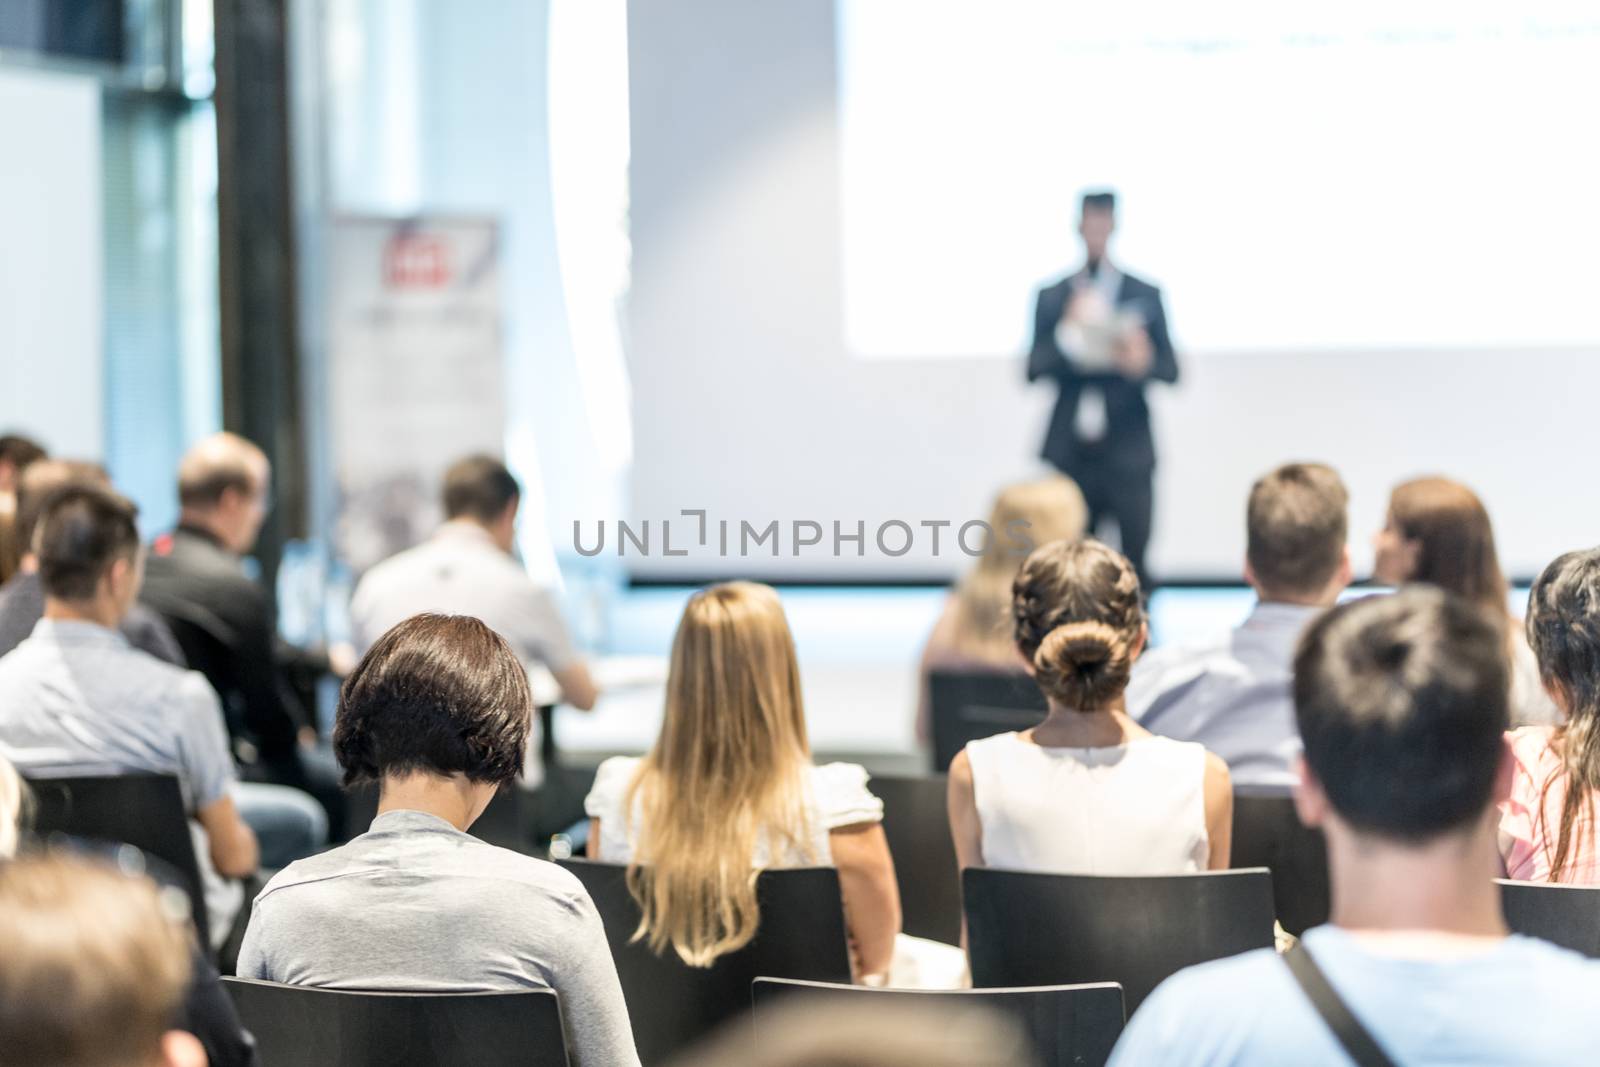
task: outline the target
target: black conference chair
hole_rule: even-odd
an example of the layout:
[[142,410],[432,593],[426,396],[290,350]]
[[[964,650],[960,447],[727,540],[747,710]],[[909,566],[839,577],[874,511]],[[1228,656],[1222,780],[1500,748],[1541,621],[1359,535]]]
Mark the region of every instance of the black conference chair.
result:
[[929,683],[935,773],[946,773],[950,763],[968,742],[1010,731],[1028,729],[1042,721],[1047,713],[1047,703],[1036,684],[1024,672],[992,669],[972,669],[960,670],[939,668],[930,672]]
[[459,1064],[475,1067],[567,1067],[569,1062],[558,997],[554,990],[478,993],[359,992],[323,989],[236,978],[222,979],[246,1027],[256,1036],[263,1067],[432,1067]]
[[624,866],[568,859],[560,864],[581,879],[601,915],[628,1007],[639,1053],[645,1067],[660,1065],[728,1019],[749,1010],[751,984],[758,975],[847,983],[852,979],[837,870],[830,867],[762,871],[756,884],[762,919],[755,939],[744,948],[721,958],[708,968],[690,968],[670,948],[660,957],[641,942],[630,941],[640,922],[640,910],[627,890]]
[[872,777],[868,788],[884,802],[883,826],[894,861],[902,910],[902,929],[907,934],[953,944],[959,943],[961,916],[959,872],[949,824],[947,805],[947,780],[943,775],[931,777]]
[[172,775],[132,774],[126,775],[60,778],[26,777],[36,801],[32,830],[47,843],[53,834],[95,841],[131,845],[165,865],[182,882],[190,898],[194,921],[202,945],[209,945],[209,928],[198,862],[178,780]]
[[1330,887],[1325,839],[1321,831],[1301,824],[1291,798],[1281,793],[1275,795],[1242,788],[1235,790],[1232,829],[1232,865],[1237,868],[1267,867],[1271,872],[1276,917],[1285,930],[1298,937],[1309,928],[1327,922],[1330,912]]
[[859,986],[761,978],[753,986],[757,1036],[759,1040],[763,1012],[776,1004],[788,1004],[800,998],[814,999],[823,1010],[834,1004],[908,1004],[928,1007],[930,1017],[947,1008],[976,1005],[1011,1018],[1027,1033],[1043,1067],[1097,1067],[1106,1063],[1125,1023],[1122,990],[1115,982],[1021,988],[936,991],[873,989]]
[[1267,870],[1256,869],[1159,876],[1056,875],[969,867],[962,874],[973,982],[976,987],[1006,987],[1112,981],[1122,984],[1130,1016],[1161,981],[1184,967],[1274,945],[1272,883]]
[[1497,879],[1507,924],[1513,932],[1545,940],[1592,958],[1600,958],[1600,886],[1532,882]]

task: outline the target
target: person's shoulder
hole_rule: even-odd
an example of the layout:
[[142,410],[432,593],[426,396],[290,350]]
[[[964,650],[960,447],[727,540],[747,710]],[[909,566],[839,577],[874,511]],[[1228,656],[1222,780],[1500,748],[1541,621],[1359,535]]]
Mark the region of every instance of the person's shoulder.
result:
[[867,772],[861,765],[843,762],[833,762],[822,765],[813,765],[810,770],[812,790],[826,828],[830,830],[881,822],[883,817],[883,802],[869,789]]
[[1069,271],[1056,278],[1041,285],[1036,292],[1037,299],[1044,300],[1062,296],[1070,289],[1076,271]]
[[121,687],[150,695],[155,702],[165,703],[177,698],[187,708],[196,701],[215,696],[214,692],[202,674],[163,660],[127,642],[125,638],[112,650],[108,650],[102,670]]
[[833,761],[823,764],[811,764],[809,770],[812,781],[818,785],[830,787],[866,788],[869,776],[865,768],[861,764],[839,761]]
[[963,749],[970,762],[975,760],[1013,758],[1019,753],[1027,755],[1036,751],[1038,746],[1024,739],[1021,731],[1006,731],[967,742]]
[[[1274,949],[1262,948],[1236,956],[1188,967],[1163,981],[1136,1011],[1111,1063],[1115,1064],[1236,1062],[1235,1056],[1247,1042],[1253,1044],[1263,1039],[1261,1020],[1283,1016],[1282,995],[1291,988],[1292,977]],[[1301,1040],[1291,1027],[1289,1037]]]
[[366,570],[356,585],[357,596],[364,590],[379,589],[391,583],[406,581],[416,568],[427,565],[431,557],[436,554],[436,547],[430,539],[401,550],[379,561]]
[[1517,727],[1507,731],[1506,739],[1514,748],[1529,751],[1541,751],[1550,745],[1554,737],[1557,727],[1553,725],[1532,725]]
[[1145,279],[1126,271],[1122,271],[1123,290],[1125,294],[1159,295],[1161,291],[1157,285]]
[[1134,664],[1131,672],[1133,680],[1169,682],[1175,684],[1185,678],[1200,675],[1227,653],[1230,643],[1225,637],[1202,641],[1193,641],[1161,645],[1141,654]]
[[469,848],[470,857],[468,864],[477,878],[494,881],[514,893],[524,893],[570,905],[588,901],[588,892],[576,875],[558,864],[474,839]]
[[619,805],[622,797],[643,762],[641,757],[625,756],[615,756],[604,760],[597,768],[594,780],[586,797],[586,809],[592,817],[600,816],[603,810]]
[[351,842],[314,855],[295,860],[272,876],[255,897],[255,907],[259,911],[264,903],[270,900],[280,903],[295,890],[308,885],[329,882],[351,871],[353,856]]
[[1159,734],[1152,734],[1133,743],[1135,748],[1147,757],[1155,757],[1164,766],[1199,770],[1202,775],[1219,770],[1226,776],[1227,764],[1198,741],[1184,740]]
[[1536,938],[1514,934],[1507,939],[1506,950],[1509,960],[1507,972],[1514,971],[1520,980],[1534,983],[1543,989],[1540,996],[1546,1003],[1556,1004],[1572,999],[1590,1006],[1600,1002],[1600,960],[1588,958],[1576,952]]
[[1507,732],[1506,737],[1515,763],[1522,769],[1531,771],[1546,763],[1559,762],[1559,758],[1552,746],[1557,727],[1550,725],[1520,726]]

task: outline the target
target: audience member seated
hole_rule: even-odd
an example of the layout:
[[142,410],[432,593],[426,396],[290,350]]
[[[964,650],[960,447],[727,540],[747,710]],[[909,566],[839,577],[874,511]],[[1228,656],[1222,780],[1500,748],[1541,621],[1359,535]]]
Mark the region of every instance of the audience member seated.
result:
[[1477,604],[1503,626],[1511,671],[1510,712],[1513,726],[1555,724],[1561,714],[1541,683],[1538,667],[1519,623],[1509,609],[1509,590],[1497,556],[1492,526],[1485,506],[1468,487],[1441,477],[1428,477],[1401,484],[1392,491],[1385,527],[1374,536],[1375,557],[1374,578],[1385,584],[1423,583],[1437,586]]
[[[253,1067],[259,1063],[253,1039],[243,1028],[232,1002],[223,989],[217,972],[190,937],[191,977],[176,1027],[192,1034],[201,1042],[209,1067]],[[26,787],[8,762],[0,757],[0,868],[17,853],[21,834],[31,818],[31,804]],[[184,894],[177,914],[186,916],[189,907],[185,891],[174,885],[174,891]]]
[[553,864],[489,845],[465,833],[502,786],[519,775],[533,707],[526,672],[508,644],[479,620],[460,616],[421,615],[403,622],[379,639],[344,683],[333,742],[348,785],[378,783],[379,811],[368,832],[337,848],[293,864],[273,878],[258,896],[238,961],[240,976],[303,985],[345,989],[473,992],[550,987],[559,993],[576,1067],[637,1065],[627,1011],[600,917],[578,879]]
[[203,673],[222,700],[235,750],[247,778],[307,789],[320,800],[335,826],[342,825],[342,803],[332,756],[320,747],[309,715],[287,685],[281,665],[304,655],[278,639],[273,597],[246,574],[241,558],[253,548],[269,507],[270,467],[264,453],[248,440],[226,432],[202,439],[181,458],[178,476],[180,515],[177,529],[157,538],[151,548],[142,599],[169,622],[191,667]]
[[[230,789],[241,814],[257,835],[263,865],[274,870],[323,846],[328,839],[328,819],[322,808],[306,793],[286,787],[254,782],[235,782]],[[75,484],[110,489],[104,470],[97,465],[70,461],[45,460],[31,465],[22,477],[20,524],[31,542],[42,514],[61,491]],[[0,656],[25,640],[45,613],[45,588],[40,576],[37,555],[30,551],[24,558],[22,571],[0,590]],[[129,604],[118,628],[129,646],[180,668],[185,667],[183,655],[161,615],[138,603]]]
[[13,434],[0,435],[0,584],[7,582],[17,570],[26,545],[17,528],[17,490],[21,475],[26,467],[46,457],[44,449],[28,438]]
[[[1295,704],[1305,752],[1296,803],[1302,819],[1326,832],[1332,881],[1333,923],[1307,930],[1299,949],[1391,1062],[1409,1064],[1577,1064],[1593,1060],[1592,1010],[1600,1000],[1600,964],[1542,942],[1507,934],[1497,889],[1496,804],[1509,792],[1512,764],[1505,740],[1509,682],[1503,630],[1468,602],[1439,590],[1413,587],[1390,597],[1369,598],[1336,608],[1312,624],[1295,658]],[[1269,949],[1187,969],[1162,984],[1135,1015],[1113,1057],[1113,1064],[1348,1064],[1352,1062],[1287,963]]]
[[192,1034],[175,1028],[191,978],[191,955],[181,906],[173,909],[152,883],[118,873],[113,867],[60,857],[40,856],[0,863],[0,1029],[0,1061],[34,1067],[206,1067],[206,1050]]
[[1348,492],[1335,470],[1322,464],[1292,463],[1266,474],[1253,485],[1248,502],[1245,578],[1259,598],[1249,617],[1225,639],[1207,646],[1159,648],[1147,653],[1135,664],[1127,693],[1128,712],[1142,727],[1163,736],[1200,743],[1226,761],[1233,784],[1288,792],[1298,779],[1294,769],[1299,750],[1291,690],[1292,658],[1299,636],[1315,616],[1335,603],[1352,578],[1348,549]]
[[1508,876],[1520,880],[1600,884],[1600,849],[1597,845],[1595,807],[1600,791],[1600,548],[1564,554],[1545,568],[1532,589],[1526,630],[1546,687],[1562,713],[1559,726],[1525,726],[1510,733],[1514,770],[1510,795],[1502,806],[1500,842]]
[[[16,573],[0,589],[0,657],[16,647],[31,633],[44,610],[44,591],[37,573],[37,559],[30,548],[39,515],[51,495],[69,484],[90,484],[111,488],[104,469],[93,463],[47,459],[30,465],[19,482],[17,497],[17,535],[25,547]],[[145,606],[132,604],[119,629],[133,647],[179,667],[187,666],[181,650],[164,620]]]
[[[504,637],[527,667],[542,664],[553,674],[565,702],[584,710],[592,709],[598,695],[587,667],[575,649],[551,591],[536,584],[513,554],[521,495],[518,483],[502,462],[489,456],[473,456],[453,464],[444,476],[442,502],[447,521],[428,541],[378,564],[363,576],[352,598],[351,613],[355,642],[362,651],[401,620],[426,611],[461,614],[479,618]],[[537,744],[530,748],[529,778],[537,779]]]
[[1078,541],[1085,533],[1088,507],[1076,483],[1062,475],[1052,475],[1039,480],[1007,486],[996,496],[988,522],[991,534],[980,557],[947,598],[924,647],[920,663],[917,737],[926,744],[931,740],[931,702],[928,677],[938,668],[993,668],[1020,672],[1023,668],[1011,635],[1011,584],[1023,559],[1033,547],[1057,540]]
[[1232,796],[1226,764],[1199,744],[1154,736],[1127,716],[1124,697],[1131,668],[1148,638],[1138,578],[1127,559],[1098,541],[1054,542],[1037,548],[1025,561],[1014,582],[1012,617],[1016,645],[1049,703],[1048,717],[1038,727],[970,742],[950,765],[949,814],[959,864],[1074,874],[1156,874],[1201,871],[1229,866]]
[[837,866],[857,977],[868,984],[955,984],[962,965],[953,947],[907,938],[896,961],[901,910],[893,863],[881,824],[883,805],[867,788],[867,773],[857,764],[811,762],[794,642],[776,591],[762,584],[734,581],[701,590],[688,599],[673,642],[661,733],[648,756],[611,758],[602,764],[585,805],[590,821],[588,855],[603,861],[631,865],[629,884],[644,916],[640,934],[657,953],[672,949],[690,966],[706,966],[751,942],[760,920],[752,869],[824,865]]
[[231,793],[236,778],[216,697],[198,674],[178,669],[130,647],[117,628],[138,593],[142,556],[132,504],[103,488],[76,484],[54,493],[39,520],[35,548],[46,599],[44,615],[30,637],[0,661],[0,750],[21,772],[43,776],[143,772],[175,775],[193,818],[213,940],[223,942],[242,904],[242,888],[234,881],[257,871],[258,847],[254,833],[241,817]]

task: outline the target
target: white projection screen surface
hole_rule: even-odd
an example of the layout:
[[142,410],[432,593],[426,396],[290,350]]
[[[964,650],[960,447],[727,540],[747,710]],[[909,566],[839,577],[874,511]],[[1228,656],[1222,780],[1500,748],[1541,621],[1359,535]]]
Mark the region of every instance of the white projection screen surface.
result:
[[1177,388],[1151,388],[1159,455],[1152,571],[1171,579],[1238,579],[1243,550],[1243,499],[1256,475],[1285,459],[1323,459],[1338,466],[1352,490],[1352,548],[1360,571],[1392,484],[1419,473],[1445,472],[1472,484],[1489,504],[1508,571],[1526,577],[1559,551],[1600,541],[1600,506],[1584,488],[1599,440],[1600,324],[1592,250],[1600,244],[1600,140],[1587,134],[1600,90],[1600,10],[1580,3],[1351,3],[1300,14],[1273,3],[1066,5],[1040,0],[772,0],[684,0],[671,11],[639,0],[629,3],[633,289],[628,311],[636,445],[629,518],[656,520],[703,508],[711,521],[867,523],[867,549],[721,553],[714,543],[671,557],[629,553],[624,565],[640,577],[949,578],[968,562],[919,538],[904,555],[882,554],[869,536],[879,523],[982,518],[998,485],[1033,474],[1054,390],[1022,380],[1035,289],[1077,265],[1076,198],[1085,188],[1115,187],[1121,200],[1114,257],[1163,287],[1183,373]]
[[1299,6],[1268,0],[1064,4],[1038,0],[841,0],[838,4],[846,335],[850,350],[868,356],[1013,354],[1027,344],[1021,294],[1062,265],[1063,226],[1073,190],[1115,186],[1125,206],[1119,253],[1166,284],[1173,318],[1191,352],[1389,347],[1565,345],[1600,341],[1600,320],[1591,312],[1592,250],[1600,244],[1600,138],[1582,135],[1600,98],[1600,9],[1568,3],[1357,2]]

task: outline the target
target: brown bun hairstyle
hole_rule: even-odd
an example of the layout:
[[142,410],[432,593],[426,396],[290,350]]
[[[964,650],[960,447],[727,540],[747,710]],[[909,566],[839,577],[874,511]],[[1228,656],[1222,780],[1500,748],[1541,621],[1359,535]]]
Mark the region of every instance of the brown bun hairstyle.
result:
[[1013,621],[1017,647],[1032,664],[1041,690],[1056,703],[1073,710],[1098,711],[1113,704],[1126,688],[1144,625],[1141,591],[1136,573],[1127,559],[1099,541],[1053,542],[1036,549],[1021,566],[1013,586]]

